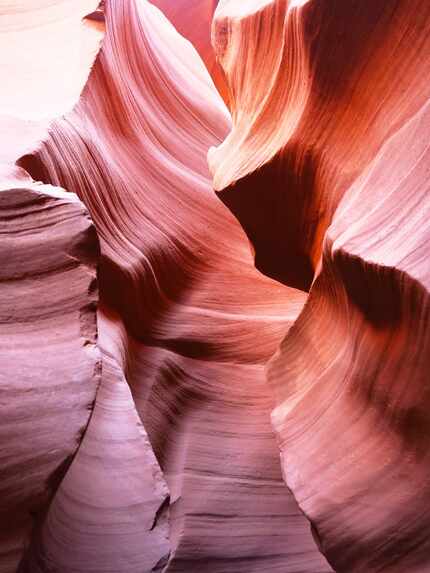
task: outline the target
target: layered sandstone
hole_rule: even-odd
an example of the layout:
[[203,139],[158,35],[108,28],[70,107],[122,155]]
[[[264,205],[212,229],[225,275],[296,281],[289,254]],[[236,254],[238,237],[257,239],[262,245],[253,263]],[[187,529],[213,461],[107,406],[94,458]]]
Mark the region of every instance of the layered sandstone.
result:
[[101,361],[97,345],[96,311],[97,291],[96,267],[99,253],[97,236],[87,210],[75,195],[53,186],[36,184],[19,169],[6,173],[3,169],[0,194],[0,291],[0,340],[2,412],[0,424],[1,460],[0,500],[0,571],[14,571],[34,527],[40,522],[52,497],[72,460],[87,425],[100,379]]
[[[269,416],[273,404],[265,381],[264,364],[275,350],[284,331],[301,310],[306,296],[293,289],[284,289],[255,271],[248,243],[237,222],[213,194],[206,158],[209,147],[219,145],[230,129],[230,115],[193,47],[179,36],[163,15],[149,3],[114,0],[106,4],[106,37],[81,101],[72,114],[50,126],[50,136],[39,152],[20,161],[36,179],[53,182],[77,194],[91,212],[101,243],[99,328],[101,339],[120,365],[170,491],[170,532],[171,556],[166,571],[298,571],[330,571],[311,536],[310,527],[281,478],[279,458]],[[60,507],[72,511],[59,501],[48,515],[48,532]],[[65,481],[57,500],[68,492]]]
[[430,8],[423,2],[308,2],[266,1],[250,3],[220,2],[214,21],[214,44],[227,77],[231,95],[233,127],[223,144],[208,155],[217,191],[241,222],[255,248],[255,263],[262,271],[284,283],[309,290],[309,298],[268,367],[268,378],[277,402],[271,418],[279,437],[284,478],[313,524],[322,549],[337,572],[423,572],[429,570],[428,453],[425,445],[429,439],[427,378],[429,369],[428,232],[429,100]]
[[426,573],[430,567],[428,375],[430,367],[429,242],[430,6],[421,0],[224,0],[214,1],[78,0],[17,0],[0,9],[0,73],[9,80],[0,94],[0,388],[5,411],[0,420],[0,573],[66,573],[203,573]]

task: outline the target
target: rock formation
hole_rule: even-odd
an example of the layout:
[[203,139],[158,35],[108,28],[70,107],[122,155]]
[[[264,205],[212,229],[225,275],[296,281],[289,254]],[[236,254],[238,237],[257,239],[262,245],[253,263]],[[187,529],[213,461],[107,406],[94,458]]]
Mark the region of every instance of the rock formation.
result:
[[2,171],[2,188],[0,192],[0,291],[0,342],[2,414],[0,425],[1,461],[0,498],[0,571],[14,571],[31,530],[40,520],[53,493],[63,477],[86,428],[100,378],[101,362],[97,345],[96,313],[97,291],[96,268],[98,257],[98,242],[94,227],[85,208],[75,195],[49,185],[36,184],[20,170]]
[[[277,398],[271,420],[278,434],[284,478],[314,526],[321,548],[337,572],[422,572],[430,570],[429,526],[428,447],[429,298],[428,229],[429,103],[430,7],[424,2],[258,2],[247,4],[226,1],[219,4],[214,23],[215,46],[227,77],[232,105],[233,128],[223,144],[208,154],[217,190],[244,226],[255,248],[257,268],[286,284],[310,290],[308,301],[268,366],[268,380]],[[238,54],[248,54],[245,67]]]
[[218,0],[177,0],[173,2],[170,0],[154,0],[153,4],[159,8],[166,16],[180,34],[191,42],[198,52],[211,76],[219,92],[224,99],[228,99],[227,88],[222,69],[215,57],[215,53],[211,44],[211,26],[213,16]]
[[423,0],[226,0],[213,1],[119,0],[66,2],[11,2],[0,10],[0,70],[12,80],[0,98],[0,321],[1,390],[6,409],[0,421],[0,573],[150,573],[424,573],[430,570],[427,383],[429,367],[428,232],[430,9]]

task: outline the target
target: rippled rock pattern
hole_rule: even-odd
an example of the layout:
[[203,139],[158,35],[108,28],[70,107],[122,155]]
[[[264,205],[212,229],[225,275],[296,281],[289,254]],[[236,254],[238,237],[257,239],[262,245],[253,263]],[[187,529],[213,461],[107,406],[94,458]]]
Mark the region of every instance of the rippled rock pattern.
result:
[[430,371],[429,262],[430,5],[422,0],[153,0],[26,1],[0,6],[0,72],[11,80],[0,96],[0,390],[5,413],[0,419],[0,573],[331,573],[425,573],[430,571],[430,529],[428,376]]
[[[223,144],[208,154],[216,188],[243,225],[255,247],[257,268],[288,285],[310,290],[308,301],[268,365],[268,380],[277,401],[271,419],[279,438],[283,476],[305,513],[313,523],[320,547],[337,572],[425,572],[430,570],[429,409],[430,336],[429,325],[429,185],[430,5],[422,2],[312,2],[220,2],[214,20],[215,46],[225,71],[231,93],[233,128]],[[247,52],[246,66],[236,55]]]
[[85,207],[75,195],[49,185],[36,184],[20,170],[7,173],[3,169],[0,195],[0,290],[0,341],[2,415],[0,421],[1,459],[0,488],[1,497],[0,518],[0,571],[15,571],[24,545],[33,527],[40,519],[72,459],[88,423],[100,378],[101,360],[97,346],[96,305],[98,297],[96,271],[99,249],[95,228]]

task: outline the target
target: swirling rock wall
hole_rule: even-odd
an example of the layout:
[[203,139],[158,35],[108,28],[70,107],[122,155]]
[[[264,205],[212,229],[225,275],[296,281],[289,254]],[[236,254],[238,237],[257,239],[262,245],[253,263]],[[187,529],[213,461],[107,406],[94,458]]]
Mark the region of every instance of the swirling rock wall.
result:
[[[430,525],[428,477],[429,455],[428,381],[430,350],[427,244],[428,186],[429,143],[426,136],[430,118],[427,104],[387,142],[361,179],[349,189],[338,209],[325,237],[321,270],[314,282],[306,307],[284,340],[269,368],[269,380],[276,388],[279,406],[273,411],[273,422],[280,435],[285,477],[302,507],[317,527],[323,550],[338,571],[426,571],[430,566],[428,534]],[[298,348],[313,348],[313,359],[304,364],[298,357]],[[321,341],[320,331],[331,333]]]
[[[428,179],[430,7],[424,2],[256,2],[249,5],[227,0],[219,4],[214,23],[215,46],[225,70],[231,94],[233,129],[222,145],[208,154],[216,185],[222,199],[238,217],[255,247],[257,267],[284,283],[310,290],[308,301],[268,366],[268,379],[277,399],[271,420],[279,436],[284,478],[315,527],[321,549],[338,572],[422,572],[430,570],[429,530],[428,447],[429,434],[428,397],[429,348]],[[267,33],[269,20],[274,33]],[[264,68],[265,78],[256,74]],[[248,54],[245,67],[242,54]]]
[[420,109],[428,96],[429,49],[428,42],[428,5],[422,2],[343,2],[329,1],[289,2],[285,0],[249,3],[227,0],[219,3],[214,22],[214,45],[228,81],[232,108],[233,128],[221,146],[211,151],[209,158],[215,188],[221,192],[220,196],[239,217],[256,250],[256,265],[264,272],[287,284],[308,290],[320,259],[324,234],[345,191],[373,159],[383,143]]
[[[429,369],[428,218],[430,7],[421,0],[223,0],[211,2],[130,0],[11,2],[0,10],[0,72],[12,79],[0,96],[0,342],[2,403],[8,405],[0,423],[0,573],[140,573],[154,571],[193,573],[426,573],[430,568],[428,376]],[[56,94],[55,84],[62,75],[61,60],[70,62],[70,73]],[[93,65],[103,31],[104,43]],[[87,78],[82,97],[70,112]]]
[[[264,365],[303,306],[305,295],[278,285],[255,271],[247,240],[236,221],[213,194],[206,158],[209,147],[219,145],[230,129],[230,116],[195,50],[150,3],[113,0],[106,5],[106,37],[81,101],[72,114],[50,126],[50,136],[39,152],[19,162],[37,179],[53,182],[77,194],[91,212],[101,243],[99,324],[100,348],[131,387],[133,399],[170,491],[169,527],[171,556],[166,571],[283,571],[331,571],[315,544],[308,524],[282,480],[276,443],[270,424],[271,397],[265,382]],[[103,548],[105,532],[114,516],[103,509],[109,504],[108,487],[102,484],[96,491],[86,485],[85,471],[97,474],[97,464],[116,455],[105,437],[106,454],[96,462],[93,441],[103,439],[103,417],[98,413],[111,405],[106,405],[104,374],[92,420],[76,457],[53,502],[41,532],[36,534],[22,570],[47,571],[51,565],[65,571],[108,570],[113,562],[121,572],[163,567],[163,559],[150,561],[136,541],[147,529],[147,540],[166,558],[165,536],[151,537],[144,512],[150,511],[157,524],[156,503],[136,508],[134,531],[114,530],[108,553]],[[115,495],[116,516],[130,511],[130,497]],[[129,460],[126,453],[120,469],[112,463],[110,479],[121,479]],[[144,452],[134,463],[145,473]],[[60,548],[65,545],[76,548],[75,556]],[[83,534],[91,525],[91,536]],[[91,500],[92,512],[85,509]],[[128,433],[116,439],[127,440]]]

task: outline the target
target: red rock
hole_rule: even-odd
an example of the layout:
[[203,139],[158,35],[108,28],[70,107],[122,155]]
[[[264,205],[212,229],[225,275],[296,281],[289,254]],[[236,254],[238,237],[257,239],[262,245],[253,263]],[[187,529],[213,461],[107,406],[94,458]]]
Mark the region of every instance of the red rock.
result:
[[152,3],[162,10],[171,23],[174,25],[178,32],[191,42],[198,52],[206,67],[210,73],[218,91],[226,102],[228,101],[228,90],[222,68],[216,60],[214,51],[211,45],[211,26],[213,16],[218,0],[177,0],[173,2],[170,0],[154,0]]
[[420,573],[430,570],[428,474],[430,461],[425,444],[429,439],[427,378],[429,370],[428,229],[424,222],[429,216],[428,170],[430,6],[421,2],[310,2],[297,8],[286,2],[265,1],[248,4],[221,1],[215,16],[215,45],[235,97],[232,102],[233,129],[222,145],[208,154],[219,196],[239,218],[255,247],[257,268],[281,281],[310,291],[309,298],[268,367],[268,378],[277,402],[271,418],[279,436],[284,478],[314,526],[321,548],[337,572]]
[[[40,0],[32,4],[11,2],[0,12],[0,75],[7,80],[0,94],[0,258],[1,388],[7,408],[0,422],[0,572],[137,573],[161,570],[172,573],[328,573],[332,567],[340,573],[426,573],[430,568],[428,374],[430,365],[429,244],[430,6],[421,0],[366,1],[288,0],[155,1],[160,10],[145,0],[55,2]],[[104,28],[107,34],[79,103],[72,109],[88,77]]]
[[196,53],[149,2],[110,1],[106,13],[106,39],[76,112],[51,126],[51,136],[38,154],[21,162],[37,177],[76,192],[89,209],[101,241],[99,328],[103,346],[124,366],[124,374],[170,490],[170,531],[172,554],[167,571],[256,572],[330,571],[312,539],[309,526],[281,479],[278,452],[268,418],[272,405],[265,379],[263,366],[304,304],[304,294],[281,286],[260,275],[254,268],[247,241],[236,221],[214,195],[205,157],[210,146],[218,145],[229,129],[230,116]]
[[0,424],[0,500],[0,571],[14,571],[33,527],[41,517],[72,459],[87,425],[100,377],[101,361],[97,347],[96,312],[97,291],[96,268],[98,257],[98,243],[94,227],[85,208],[75,195],[49,185],[36,184],[19,170],[6,175],[3,169],[0,194],[0,345],[2,412]]
[[[360,1],[337,3],[310,0],[297,8],[285,1],[260,0],[249,4],[227,0],[218,5],[214,22],[214,46],[225,71],[230,91],[236,95],[231,101],[233,128],[220,147],[209,152],[209,162],[220,197],[239,218],[256,251],[256,265],[261,271],[286,284],[308,290],[320,260],[324,235],[343,194],[374,158],[387,138],[399,129],[425,102],[428,97],[429,50],[427,37],[428,8],[426,3],[400,0],[389,7],[382,1],[369,3]],[[422,24],[416,27],[417,18]]]

